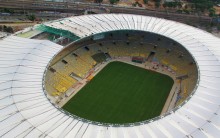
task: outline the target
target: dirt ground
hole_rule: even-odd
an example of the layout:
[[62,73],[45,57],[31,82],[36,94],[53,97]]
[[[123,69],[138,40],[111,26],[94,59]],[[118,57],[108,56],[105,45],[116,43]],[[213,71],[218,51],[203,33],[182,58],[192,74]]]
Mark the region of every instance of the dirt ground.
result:
[[[142,8],[152,9],[156,8],[154,6],[154,2],[151,0],[148,1],[148,4],[144,4],[143,0],[120,0],[117,4],[117,5],[122,6],[132,6],[133,3],[137,2],[142,5]],[[101,3],[105,4],[109,4],[109,0],[103,0],[103,2]],[[91,2],[93,2],[92,0]],[[138,5],[137,6],[138,8]]]
[[214,7],[216,10],[216,14],[220,14],[220,7],[214,6]]
[[25,28],[30,27],[36,25],[36,22],[32,22],[34,23],[0,23],[0,26],[5,26],[3,25],[7,26],[11,26],[13,28],[14,32],[16,32],[24,29]]

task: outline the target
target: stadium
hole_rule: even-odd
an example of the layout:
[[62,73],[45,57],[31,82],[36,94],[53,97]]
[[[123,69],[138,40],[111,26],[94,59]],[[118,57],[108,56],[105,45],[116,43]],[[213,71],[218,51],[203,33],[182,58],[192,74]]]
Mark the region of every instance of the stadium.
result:
[[[153,17],[127,14],[99,14],[70,17],[45,23],[22,31],[10,36],[4,37],[0,42],[0,50],[1,54],[0,67],[1,82],[0,87],[1,91],[0,96],[1,107],[0,114],[0,137],[120,137],[200,137],[217,137],[220,133],[220,109],[219,79],[220,75],[219,47],[220,39],[204,31],[181,23]],[[54,34],[55,41],[22,38],[17,36],[26,35],[27,30],[38,32],[31,37],[38,38],[42,37],[38,30],[47,32],[42,35]],[[63,43],[69,43],[63,47]],[[61,37],[57,38],[58,33]]]

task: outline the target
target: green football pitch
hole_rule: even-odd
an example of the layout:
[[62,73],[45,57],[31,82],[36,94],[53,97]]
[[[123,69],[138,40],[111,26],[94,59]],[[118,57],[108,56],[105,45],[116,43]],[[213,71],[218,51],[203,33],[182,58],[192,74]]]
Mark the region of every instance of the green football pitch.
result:
[[153,118],[161,114],[161,112],[174,82],[169,76],[158,73],[141,68],[128,64],[120,62],[111,62],[103,69],[71,99],[64,105],[63,109],[73,114],[86,119],[99,122],[106,123],[117,123],[115,124],[132,123],[137,122]]

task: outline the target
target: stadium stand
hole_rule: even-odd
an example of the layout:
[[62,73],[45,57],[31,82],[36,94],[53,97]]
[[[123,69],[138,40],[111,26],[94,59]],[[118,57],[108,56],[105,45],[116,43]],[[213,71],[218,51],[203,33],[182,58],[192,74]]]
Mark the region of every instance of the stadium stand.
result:
[[[68,54],[60,58],[59,61],[54,64],[50,66],[56,70],[56,74],[60,74],[60,76],[65,76],[66,80],[60,79],[48,80],[53,84],[57,84],[62,81],[63,82],[61,86],[49,85],[48,91],[53,91],[57,90],[58,93],[53,94],[58,95],[64,93],[72,86],[78,81],[84,78],[89,74],[90,70],[94,68],[98,63],[104,62],[110,57],[116,58],[127,57],[131,59],[130,61],[141,63],[154,63],[162,65],[166,69],[171,71],[178,81],[180,88],[176,102],[176,106],[178,105],[188,97],[195,86],[197,78],[197,70],[195,64],[190,64],[194,60],[190,55],[181,45],[161,36],[155,35],[148,33],[135,31],[134,34],[130,34],[126,31],[122,31],[120,32],[116,31],[105,34],[106,38],[98,41],[92,41],[86,45],[82,42],[79,47],[70,51],[67,50]],[[179,76],[184,76],[184,75],[188,77],[183,79]],[[141,41],[138,40],[142,37]],[[107,55],[104,53],[108,53]]]

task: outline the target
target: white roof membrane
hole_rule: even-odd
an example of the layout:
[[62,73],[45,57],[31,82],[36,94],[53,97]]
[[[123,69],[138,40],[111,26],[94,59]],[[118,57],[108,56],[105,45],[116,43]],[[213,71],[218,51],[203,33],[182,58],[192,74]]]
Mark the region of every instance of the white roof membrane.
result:
[[192,55],[197,63],[199,71],[199,79],[195,93],[191,97],[185,104],[175,111],[161,118],[148,123],[144,123],[134,126],[124,127],[119,125],[118,127],[97,125],[84,122],[66,114],[50,103],[45,94],[43,88],[43,76],[48,63],[63,47],[45,40],[40,40],[26,39],[13,36],[7,37],[0,41],[0,137],[48,137],[52,138],[57,137],[61,138],[66,137],[72,138],[75,137],[107,137],[111,138],[136,137],[156,137],[160,138],[167,137],[196,137],[200,138],[211,137],[219,137],[220,131],[220,80],[219,82],[220,74],[220,39],[204,31],[187,25],[172,21],[151,17],[137,15],[121,14],[102,14],[100,15],[88,15],[72,17],[48,23],[46,25],[60,29],[68,30],[82,38],[94,34],[116,30],[139,30],[156,33],[170,38],[184,46]]

